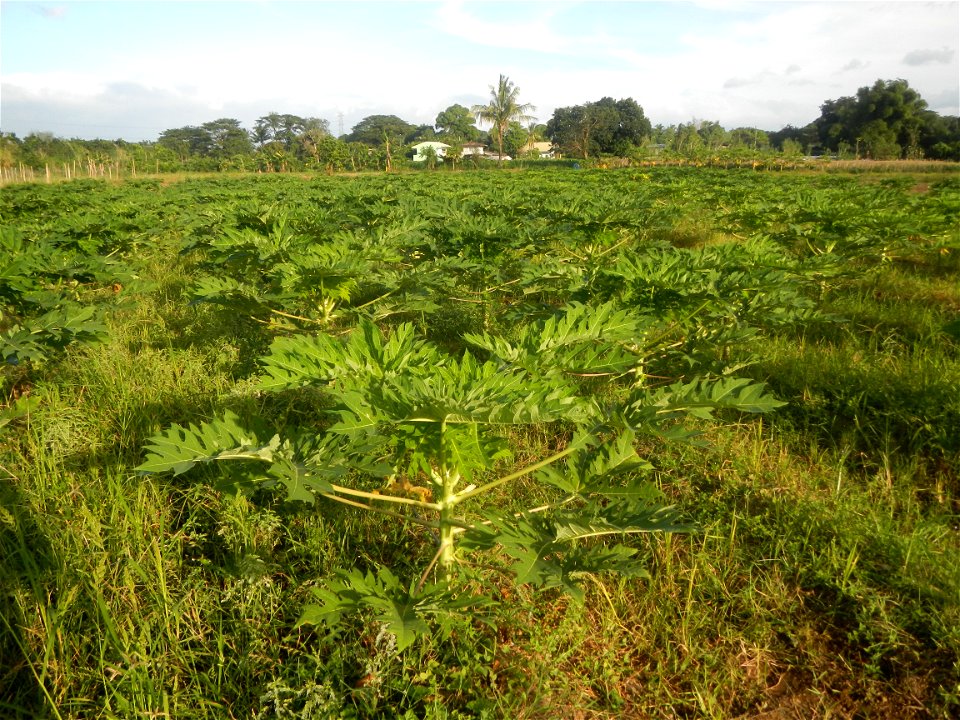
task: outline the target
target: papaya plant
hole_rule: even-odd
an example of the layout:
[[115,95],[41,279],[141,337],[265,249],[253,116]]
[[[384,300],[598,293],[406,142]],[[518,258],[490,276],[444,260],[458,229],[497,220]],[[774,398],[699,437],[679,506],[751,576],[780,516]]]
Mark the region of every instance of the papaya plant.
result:
[[[199,465],[228,465],[222,485],[242,489],[277,488],[290,500],[312,504],[322,498],[428,529],[436,538],[436,549],[418,577],[404,583],[390,569],[345,569],[315,592],[317,603],[305,608],[302,622],[335,624],[345,612],[369,609],[396,633],[401,647],[429,628],[427,618],[441,618],[489,602],[489,596],[471,594],[460,577],[471,570],[474,553],[499,549],[515,582],[561,588],[577,597],[585,574],[608,571],[642,575],[643,565],[625,539],[631,534],[685,529],[644,474],[653,466],[635,451],[637,434],[650,433],[674,440],[691,440],[694,435],[677,424],[688,415],[707,417],[718,408],[758,413],[780,405],[759,386],[743,379],[708,379],[651,390],[643,374],[645,323],[611,304],[593,307],[572,303],[548,319],[520,327],[512,340],[490,334],[466,336],[473,349],[452,357],[418,336],[412,324],[400,324],[387,333],[366,319],[347,335],[299,335],[276,338],[263,362],[260,391],[296,393],[319,387],[327,397],[327,421],[276,433],[229,413],[206,424],[170,427],[150,439],[141,473],[184,473]],[[516,463],[509,429],[544,424],[555,426],[564,440],[544,456]],[[523,477],[539,482],[551,500],[520,510],[503,508],[504,492]],[[595,391],[597,381],[611,386],[603,401]]]
[[361,316],[381,319],[398,314],[430,313],[436,308],[427,291],[435,274],[421,271],[417,249],[419,222],[405,221],[385,227],[343,230],[318,238],[301,229],[286,214],[274,212],[262,218],[262,227],[223,228],[214,237],[196,239],[185,246],[183,253],[203,253],[199,265],[205,272],[194,282],[192,302],[221,305],[251,317],[277,331],[290,332],[319,327],[330,329]]
[[105,319],[108,304],[113,304],[116,294],[135,276],[123,261],[98,256],[92,247],[45,237],[38,240],[27,237],[15,227],[0,225],[0,360],[11,367],[26,363],[41,364],[55,357],[71,343],[90,344],[102,341],[108,332]]

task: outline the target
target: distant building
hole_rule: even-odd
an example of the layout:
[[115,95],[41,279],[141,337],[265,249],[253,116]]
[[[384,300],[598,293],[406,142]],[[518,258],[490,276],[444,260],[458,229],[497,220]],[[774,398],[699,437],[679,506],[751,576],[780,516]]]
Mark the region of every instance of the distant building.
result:
[[428,148],[432,148],[436,155],[437,159],[441,159],[445,157],[447,149],[451,147],[450,145],[442,142],[432,141],[424,141],[413,146],[414,153],[413,162],[423,162],[427,160],[427,156],[423,152]]
[[554,151],[552,143],[547,141],[543,141],[541,142],[536,142],[530,143],[526,146],[525,151],[532,150],[538,150],[541,159],[554,158]]
[[476,155],[481,156],[485,154],[485,148],[482,143],[474,142],[467,142],[462,145],[464,157]]

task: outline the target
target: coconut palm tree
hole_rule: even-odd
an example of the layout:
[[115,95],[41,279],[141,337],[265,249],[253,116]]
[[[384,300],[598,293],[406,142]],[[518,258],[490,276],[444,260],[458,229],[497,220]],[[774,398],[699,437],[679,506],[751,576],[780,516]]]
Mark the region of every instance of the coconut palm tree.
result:
[[491,98],[487,105],[476,105],[471,109],[479,122],[487,122],[492,123],[498,145],[498,158],[502,163],[503,153],[503,139],[511,121],[526,122],[534,119],[528,113],[536,109],[532,104],[519,104],[519,89],[505,75],[500,75],[497,88],[490,86]]

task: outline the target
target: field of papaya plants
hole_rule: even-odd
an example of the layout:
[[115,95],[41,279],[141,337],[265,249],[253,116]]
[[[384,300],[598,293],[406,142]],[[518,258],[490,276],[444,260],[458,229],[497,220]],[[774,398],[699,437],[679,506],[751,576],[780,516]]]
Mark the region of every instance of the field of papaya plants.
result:
[[324,177],[275,175],[7,185],[0,195],[0,716],[14,718],[948,718],[960,711],[960,173],[781,173],[695,168],[560,169]]

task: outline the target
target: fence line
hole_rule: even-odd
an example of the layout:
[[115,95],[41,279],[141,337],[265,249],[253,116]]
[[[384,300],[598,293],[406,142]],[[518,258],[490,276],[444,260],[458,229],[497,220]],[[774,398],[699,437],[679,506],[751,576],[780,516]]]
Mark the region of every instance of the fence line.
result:
[[137,177],[136,166],[125,167],[118,163],[100,163],[89,161],[85,164],[75,161],[71,163],[64,163],[60,166],[47,164],[41,169],[34,168],[20,163],[16,166],[0,167],[0,185],[11,183],[40,182],[50,183],[81,178],[96,178],[115,179],[119,180],[126,177]]

